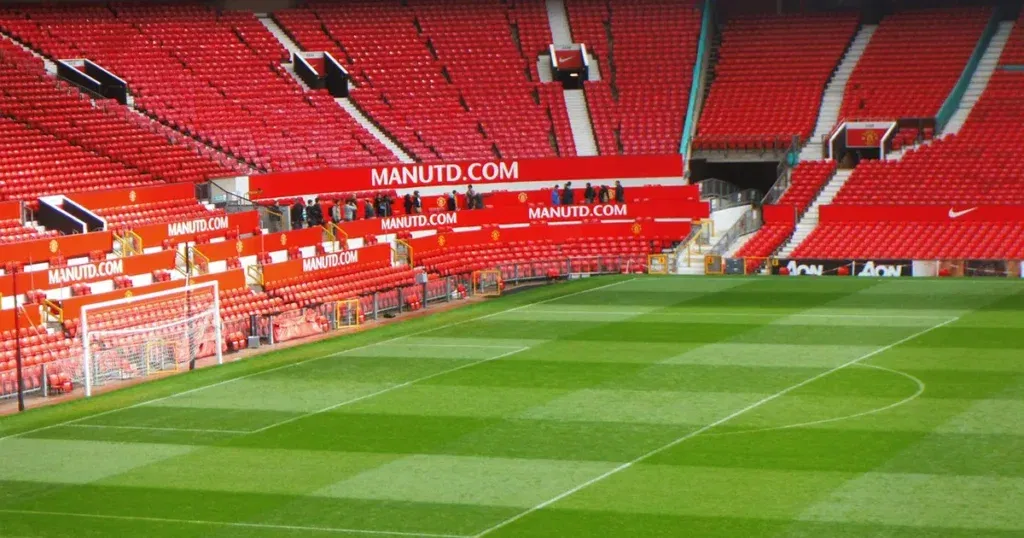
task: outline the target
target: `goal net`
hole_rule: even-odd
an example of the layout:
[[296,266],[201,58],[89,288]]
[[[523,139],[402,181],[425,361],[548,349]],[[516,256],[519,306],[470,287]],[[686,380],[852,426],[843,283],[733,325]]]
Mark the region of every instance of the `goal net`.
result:
[[484,270],[474,272],[472,276],[474,295],[492,297],[501,296],[504,286],[501,271],[497,270]]
[[84,385],[86,396],[91,396],[93,388],[115,382],[186,368],[197,359],[215,357],[218,363],[222,363],[222,337],[217,281],[141,295],[131,295],[131,290],[127,290],[125,298],[83,306],[81,314],[81,331],[83,347],[82,372],[80,382]]

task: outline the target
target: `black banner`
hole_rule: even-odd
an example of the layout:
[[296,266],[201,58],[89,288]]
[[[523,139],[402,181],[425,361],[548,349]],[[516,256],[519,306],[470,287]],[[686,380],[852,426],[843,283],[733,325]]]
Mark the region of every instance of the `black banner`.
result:
[[824,259],[773,259],[770,267],[772,274],[795,276],[846,276],[869,277],[906,277],[913,276],[913,262],[909,260],[846,260]]

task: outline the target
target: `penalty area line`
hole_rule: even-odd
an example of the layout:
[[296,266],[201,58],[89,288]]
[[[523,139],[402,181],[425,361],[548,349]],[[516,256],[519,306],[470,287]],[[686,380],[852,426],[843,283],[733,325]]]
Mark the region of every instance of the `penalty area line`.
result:
[[259,523],[212,521],[155,517],[81,513],[53,511],[7,509],[0,509],[0,513],[43,516],[70,517],[158,523],[183,524],[190,525],[273,530],[281,530],[358,535],[387,536],[429,538],[470,538],[464,535],[363,529]]

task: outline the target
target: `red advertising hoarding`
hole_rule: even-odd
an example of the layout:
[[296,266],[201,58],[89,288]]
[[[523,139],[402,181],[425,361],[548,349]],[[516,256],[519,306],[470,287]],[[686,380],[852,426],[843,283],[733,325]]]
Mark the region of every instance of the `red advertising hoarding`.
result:
[[316,245],[322,241],[324,233],[322,228],[316,227],[262,235],[195,246],[196,250],[209,261],[226,260],[233,257],[241,257],[254,255],[264,252],[286,250],[292,247],[306,247]]
[[110,252],[113,243],[112,234],[108,231],[78,234],[0,245],[0,258],[3,262],[12,261],[27,263],[37,263],[47,261],[52,257],[60,255],[69,258],[85,256],[92,251]]
[[223,214],[175,222],[168,222],[137,227],[131,229],[141,237],[145,247],[160,245],[164,239],[170,239],[177,243],[195,241],[198,235],[205,234],[215,237],[225,236],[229,230],[234,230],[241,234],[251,233],[259,224],[259,214],[255,211],[223,215]]
[[170,200],[189,199],[195,199],[195,186],[190,183],[179,183],[146,187],[73,193],[67,196],[71,200],[88,209],[101,209],[148,204]]
[[300,259],[287,261],[263,266],[263,280],[265,285],[272,285],[278,282],[301,276],[306,273],[327,272],[344,268],[368,264],[375,264],[391,261],[391,248],[389,244],[381,244],[358,249],[346,250]]
[[482,161],[472,161],[444,164],[417,164],[265,174],[249,177],[249,190],[258,199],[295,197],[306,194],[464,185],[474,183],[500,184],[504,183],[539,182],[593,181],[623,179],[683,178],[683,163],[680,154],[660,156],[613,156]]
[[533,204],[519,204],[508,207],[480,210],[466,210],[455,212],[430,212],[423,214],[371,219],[342,223],[341,227],[349,237],[359,237],[407,231],[434,229],[445,227],[471,227],[492,224],[522,224],[534,221],[541,221],[624,220],[632,221],[641,218],[687,218],[695,220],[706,218],[711,214],[707,202],[688,202],[660,200],[652,202],[629,204],[608,204],[556,206]]
[[[81,316],[81,308],[86,305],[115,300],[184,287],[186,280],[180,279],[166,282],[161,282],[134,288],[126,288],[98,294],[73,297],[61,301],[60,305],[63,310],[64,319],[75,319]],[[228,271],[198,276],[191,280],[194,285],[206,282],[217,281],[221,290],[242,288],[246,285],[245,275],[242,268]]]
[[44,290],[60,288],[78,283],[108,280],[118,276],[148,274],[156,270],[173,268],[175,261],[175,251],[164,251],[155,253],[107,260],[99,262],[81,264],[34,271],[20,272],[15,275],[0,275],[0,295],[11,295],[14,291],[13,278],[17,276],[17,288],[19,293],[24,293],[30,290]]

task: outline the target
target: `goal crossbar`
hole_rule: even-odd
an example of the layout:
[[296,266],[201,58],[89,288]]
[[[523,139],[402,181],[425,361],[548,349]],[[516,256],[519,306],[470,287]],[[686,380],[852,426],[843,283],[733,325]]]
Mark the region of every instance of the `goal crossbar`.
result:
[[[166,290],[85,305],[81,307],[80,322],[83,350],[82,366],[83,372],[83,383],[87,397],[91,396],[93,387],[97,384],[94,369],[97,357],[94,356],[92,343],[96,334],[111,337],[128,337],[148,333],[155,333],[182,327],[190,343],[194,337],[189,331],[194,324],[208,318],[214,334],[214,352],[218,365],[223,363],[222,348],[223,338],[220,311],[219,284],[216,280],[197,284],[191,284]],[[158,324],[141,324],[135,327],[129,326],[112,330],[99,330],[91,325],[92,321],[90,317],[104,311],[114,310],[120,307],[150,304],[171,296],[179,296],[184,298],[184,310],[179,320]],[[207,304],[200,307],[200,311],[194,314],[190,311],[192,298],[197,295],[202,296],[208,292],[211,296]],[[185,349],[191,360],[195,358],[193,349]],[[147,361],[145,371],[149,371]]]

